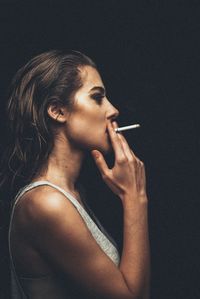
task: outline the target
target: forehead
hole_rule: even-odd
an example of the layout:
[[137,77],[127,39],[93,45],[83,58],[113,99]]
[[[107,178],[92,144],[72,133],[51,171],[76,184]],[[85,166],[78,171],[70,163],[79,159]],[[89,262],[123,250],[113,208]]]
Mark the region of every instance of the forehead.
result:
[[89,90],[93,88],[95,86],[100,86],[104,87],[101,77],[98,71],[94,68],[90,66],[85,66],[80,69],[81,77],[81,78],[83,85],[81,89],[85,89]]

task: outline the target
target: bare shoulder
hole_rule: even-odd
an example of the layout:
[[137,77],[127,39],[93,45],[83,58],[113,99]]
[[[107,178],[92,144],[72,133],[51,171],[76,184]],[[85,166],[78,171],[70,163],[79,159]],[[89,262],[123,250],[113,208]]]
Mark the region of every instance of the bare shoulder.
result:
[[60,218],[61,219],[67,213],[70,217],[77,213],[76,209],[70,201],[66,197],[66,196],[59,191],[49,186],[41,186],[36,188],[35,188],[28,191],[22,196],[17,204],[16,209],[16,213],[21,224],[28,229],[35,225],[43,224],[47,221]]

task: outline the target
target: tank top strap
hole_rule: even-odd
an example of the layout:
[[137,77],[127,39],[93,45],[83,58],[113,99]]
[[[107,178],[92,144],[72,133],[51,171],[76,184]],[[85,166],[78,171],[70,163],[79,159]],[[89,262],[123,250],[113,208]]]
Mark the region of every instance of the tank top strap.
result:
[[[102,226],[89,207],[85,200],[85,198],[83,198],[83,207],[76,198],[70,193],[66,191],[57,185],[45,180],[40,180],[42,181],[36,181],[29,184],[21,188],[15,197],[13,204],[13,208],[17,203],[20,198],[28,191],[38,186],[44,185],[48,185],[56,189],[65,195],[69,201],[74,205],[82,217],[85,221],[87,223],[89,218],[92,217],[101,230],[106,234],[106,233]],[[92,218],[91,221],[93,222]]]
[[16,204],[22,195],[23,195],[28,191],[38,186],[44,185],[48,185],[58,190],[66,196],[76,207],[78,209],[82,208],[82,207],[76,198],[70,193],[66,191],[60,187],[48,181],[42,180],[40,181],[36,181],[31,183],[20,189],[18,193],[16,195],[14,200],[13,205],[17,205]]

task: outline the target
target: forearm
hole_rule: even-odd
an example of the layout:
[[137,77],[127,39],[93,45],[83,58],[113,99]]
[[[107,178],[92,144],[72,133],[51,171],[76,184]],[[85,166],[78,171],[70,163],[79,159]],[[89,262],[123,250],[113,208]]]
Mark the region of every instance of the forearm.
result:
[[122,256],[119,269],[122,273],[127,285],[129,289],[133,294],[135,298],[148,299],[149,297],[150,264],[149,236],[148,233],[148,206],[146,196],[140,200],[136,199],[129,195],[122,199],[124,214],[123,243],[123,247]]

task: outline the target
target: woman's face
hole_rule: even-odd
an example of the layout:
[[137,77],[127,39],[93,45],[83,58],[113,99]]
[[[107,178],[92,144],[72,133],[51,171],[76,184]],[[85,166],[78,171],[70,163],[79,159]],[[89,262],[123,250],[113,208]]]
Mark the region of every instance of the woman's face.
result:
[[100,150],[103,154],[110,152],[111,148],[111,145],[107,131],[107,125],[108,121],[112,121],[114,119],[118,116],[119,112],[109,101],[106,96],[105,89],[101,78],[97,70],[90,66],[85,66],[80,69],[81,73],[82,83],[82,87],[75,93],[74,98],[74,108],[69,117],[67,121],[66,128],[66,134],[69,140],[79,147],[83,149],[90,150],[95,149]]

